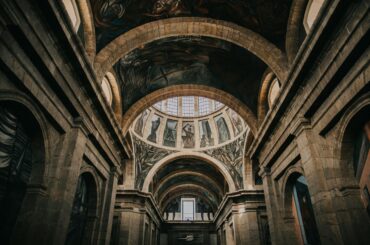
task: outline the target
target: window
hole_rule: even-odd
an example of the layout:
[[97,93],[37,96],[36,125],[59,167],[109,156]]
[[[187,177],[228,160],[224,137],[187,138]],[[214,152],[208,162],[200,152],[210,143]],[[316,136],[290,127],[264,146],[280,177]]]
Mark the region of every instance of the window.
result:
[[167,113],[170,115],[178,115],[178,98],[176,97],[172,98],[169,98],[167,101]]
[[182,198],[181,201],[181,208],[182,220],[185,221],[190,221],[195,219],[194,215],[195,213],[195,198]]
[[207,115],[211,113],[212,112],[211,107],[211,100],[207,98],[201,97],[199,97],[199,116]]
[[299,228],[297,229],[300,231],[303,244],[320,244],[319,237],[316,225],[315,218],[306,180],[305,180],[304,176],[300,175],[295,181],[293,187],[293,215],[296,217]]
[[280,91],[280,87],[279,82],[277,78],[275,78],[272,82],[270,86],[268,97],[268,103],[270,108],[271,108],[277,97]]
[[104,77],[101,85],[103,93],[104,96],[106,100],[111,107],[113,99],[112,93],[112,90],[109,82],[107,78],[105,77]]
[[190,117],[205,116],[210,114],[224,107],[223,103],[215,101],[211,99],[203,97],[187,96],[181,97],[173,97],[156,103],[152,106],[158,110],[169,115],[177,116],[182,117]]
[[186,96],[182,97],[182,116],[187,117],[191,117],[195,116],[195,100],[193,96]]
[[79,27],[81,22],[79,13],[77,5],[75,0],[63,0],[63,3],[68,14],[73,27],[76,32],[78,31]]
[[304,24],[303,22],[306,32],[307,33],[308,33],[317,17],[318,14],[325,0],[310,0],[308,4],[307,3],[307,7],[304,18]]

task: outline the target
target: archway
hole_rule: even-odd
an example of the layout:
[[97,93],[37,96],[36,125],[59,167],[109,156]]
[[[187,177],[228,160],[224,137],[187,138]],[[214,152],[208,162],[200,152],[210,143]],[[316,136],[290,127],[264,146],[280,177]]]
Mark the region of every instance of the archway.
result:
[[246,49],[258,57],[263,61],[271,68],[281,81],[285,81],[287,75],[288,65],[286,57],[284,53],[274,45],[258,34],[252,31],[240,26],[224,21],[205,18],[189,17],[181,17],[179,18],[173,18],[155,21],[142,25],[123,34],[110,43],[97,54],[94,65],[97,71],[98,78],[102,79],[106,72],[122,57],[123,57],[131,51],[153,41],[168,37],[185,36],[201,36],[217,38],[223,40],[228,41]]
[[203,153],[197,152],[191,152],[190,156],[189,153],[185,152],[178,152],[173,154],[172,154],[164,158],[155,164],[150,170],[145,178],[143,186],[142,191],[147,192],[149,191],[149,186],[154,176],[158,171],[160,169],[174,161],[174,160],[188,158],[198,159],[203,161],[213,166],[219,171],[220,171],[228,185],[228,188],[230,192],[232,192],[236,190],[235,184],[230,174],[226,168],[222,163],[215,159],[214,159]]
[[92,244],[93,235],[95,224],[95,218],[97,215],[97,186],[93,176],[89,173],[82,173],[78,179],[77,186],[74,198],[68,229],[68,231],[65,242],[66,245],[88,244]]
[[44,136],[40,126],[39,122],[31,111],[27,107],[20,103],[8,100],[6,101],[1,100],[0,103],[0,221],[0,240],[5,243],[9,243],[15,230],[16,222],[25,218],[25,212],[30,217],[30,209],[33,209],[28,202],[25,204],[28,186],[30,186],[42,183],[44,168],[45,154]]

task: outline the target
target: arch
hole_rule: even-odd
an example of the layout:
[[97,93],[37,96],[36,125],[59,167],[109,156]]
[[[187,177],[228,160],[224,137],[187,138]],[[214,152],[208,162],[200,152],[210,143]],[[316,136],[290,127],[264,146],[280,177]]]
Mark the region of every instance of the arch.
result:
[[185,36],[201,36],[217,38],[226,41],[228,41],[248,50],[262,60],[271,68],[281,81],[285,81],[288,70],[288,66],[287,59],[284,53],[274,45],[258,34],[250,30],[226,21],[194,17],[179,17],[159,20],[148,23],[135,28],[123,34],[114,40],[101,50],[96,56],[94,66],[97,72],[98,78],[101,79],[104,75],[118,60],[126,55],[133,50],[153,41],[168,37]]
[[137,117],[147,108],[160,101],[171,97],[178,96],[200,96],[209,98],[220,102],[224,104],[232,109],[242,117],[248,125],[253,135],[257,135],[257,120],[254,114],[249,107],[233,96],[221,90],[207,86],[201,85],[191,85],[187,84],[185,85],[172,85],[155,91],[149,94],[138,101],[125,112],[122,119],[122,131],[125,135],[128,132],[129,128]]
[[293,63],[293,62],[302,42],[302,36],[305,31],[303,25],[303,21],[307,5],[309,0],[293,0],[288,20],[287,30],[286,37],[286,51],[289,64]]
[[291,195],[293,187],[289,182],[293,179],[300,175],[304,176],[304,172],[302,167],[300,166],[295,165],[290,167],[286,170],[286,171],[282,179],[281,186],[282,200],[282,205],[284,213],[284,217],[291,217],[292,202],[291,201]]
[[223,191],[215,180],[208,176],[202,173],[197,172],[188,170],[179,170],[181,171],[176,171],[173,173],[167,176],[159,182],[153,194],[156,195],[156,194],[165,183],[169,180],[173,178],[175,178],[182,175],[188,175],[198,176],[205,179],[210,183],[216,186],[220,193],[223,193]]
[[154,176],[158,171],[160,169],[173,161],[178,159],[191,158],[198,159],[210,164],[214,167],[219,170],[224,177],[227,183],[228,183],[229,191],[232,192],[236,191],[235,183],[234,182],[230,174],[224,165],[219,161],[203,153],[197,152],[192,152],[190,153],[185,151],[183,152],[178,152],[165,157],[154,165],[150,170],[145,178],[142,190],[144,192],[148,192],[150,183]]
[[107,72],[105,75],[110,85],[112,94],[112,105],[111,105],[115,115],[118,120],[121,120],[122,114],[122,107],[121,92],[119,86],[115,77],[111,72]]
[[338,143],[339,143],[335,153],[339,156],[338,168],[341,168],[341,173],[342,183],[349,185],[358,186],[358,183],[354,175],[353,161],[354,143],[354,131],[359,129],[361,122],[359,119],[360,116],[366,116],[369,121],[370,117],[370,93],[368,92],[359,98],[344,112],[344,116],[338,124],[338,130],[335,137]]
[[[197,184],[181,184],[183,185],[178,185],[168,189],[168,190],[161,195],[161,197],[158,197],[158,203],[160,207],[163,207],[165,205],[162,205],[165,200],[164,198],[170,193],[173,192],[177,192],[182,189],[189,189],[189,190],[193,189],[202,190],[205,192],[209,192],[215,199],[216,197],[216,195],[212,192],[210,191],[206,188]],[[212,203],[212,202],[210,199],[209,201]],[[216,202],[215,205],[217,206]]]
[[98,197],[97,182],[94,170],[86,168],[79,176],[77,186],[74,196],[73,206],[71,212],[67,235],[65,244],[74,244],[77,242],[80,244],[91,244],[93,240],[97,239],[96,235],[99,234],[94,234],[97,223],[98,211]]
[[[48,156],[46,149],[47,141],[47,134],[44,119],[38,109],[24,95],[10,92],[5,94],[3,89],[0,95],[0,105],[5,111],[1,110],[2,122],[2,136],[7,134],[7,137],[1,137],[6,146],[2,150],[2,158],[1,165],[2,184],[1,199],[1,212],[0,216],[3,221],[0,227],[0,236],[3,242],[7,243],[14,240],[21,229],[20,224],[27,222],[30,224],[28,218],[34,214],[33,206],[35,201],[40,197],[37,193],[41,193],[45,191],[44,178]],[[28,191],[32,188],[33,192]],[[14,175],[9,173],[16,173]]]
[[49,134],[47,130],[48,127],[47,122],[40,109],[24,94],[23,94],[9,90],[1,90],[0,95],[0,102],[5,102],[16,103],[18,104],[31,114],[32,117],[34,117],[37,128],[41,132],[41,137],[37,146],[36,145],[38,151],[43,150],[43,155],[38,157],[40,160],[33,162],[31,176],[29,183],[31,185],[44,187],[45,179],[45,173],[47,166],[46,166],[49,162],[50,156],[50,152],[47,150],[50,149],[50,145]]
[[211,206],[214,212],[217,210],[217,206],[211,202],[206,198],[204,196],[200,191],[195,189],[193,190],[187,190],[189,189],[180,190],[176,189],[176,193],[169,198],[164,201],[160,207],[161,212],[164,212],[167,206],[172,200],[177,198],[178,197],[187,195],[192,196],[190,195],[195,196],[207,202],[207,204]]
[[84,33],[85,50],[92,64],[94,60],[96,53],[96,46],[95,27],[93,17],[92,9],[91,8],[90,1],[84,0],[76,0],[79,10],[83,27]]

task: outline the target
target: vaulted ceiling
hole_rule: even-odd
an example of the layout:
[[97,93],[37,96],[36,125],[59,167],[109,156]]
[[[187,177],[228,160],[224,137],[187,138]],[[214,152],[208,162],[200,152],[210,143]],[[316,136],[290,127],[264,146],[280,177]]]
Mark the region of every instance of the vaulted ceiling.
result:
[[213,209],[217,207],[221,201],[224,194],[228,191],[228,187],[222,174],[213,166],[201,160],[189,158],[190,159],[178,159],[168,164],[159,170],[155,175],[151,184],[151,191],[154,195],[162,208],[165,208],[166,204],[179,195],[187,195],[192,194],[200,197],[212,205]]
[[[188,84],[206,85],[226,92],[247,106],[256,119],[258,104],[258,96],[263,76],[268,67],[281,79],[286,76],[287,60],[285,54],[285,39],[292,0],[164,0],[90,0],[94,23],[97,54],[95,64],[99,78],[103,76],[109,69],[115,73],[121,90],[123,112],[127,111],[138,101],[149,94],[157,90],[171,85]],[[174,18],[178,19],[174,23],[181,29],[183,19],[187,29],[192,28],[191,24],[192,20],[205,26],[189,34],[172,29],[171,23],[163,23]],[[222,21],[222,23],[215,22],[215,26],[220,25],[220,32],[233,32],[231,39],[227,35],[217,34],[213,35],[206,25],[212,20]],[[157,23],[159,29],[144,28],[143,24]],[[164,26],[163,36],[159,30],[161,24],[168,25],[171,31]],[[244,33],[240,37],[238,33]]]
[[263,36],[270,41],[281,48],[283,48],[285,37],[288,16],[292,0],[247,0],[148,0],[91,0],[91,4],[94,15],[97,41],[97,50],[101,49],[115,38],[124,33],[136,27],[149,22],[165,18],[190,16],[197,17],[204,17],[232,22],[236,24],[247,28]]

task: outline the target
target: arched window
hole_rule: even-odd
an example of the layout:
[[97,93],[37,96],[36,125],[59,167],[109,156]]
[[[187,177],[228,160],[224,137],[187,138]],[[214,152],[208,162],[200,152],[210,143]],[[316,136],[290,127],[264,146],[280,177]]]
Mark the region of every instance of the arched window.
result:
[[112,106],[113,98],[112,89],[110,84],[108,78],[104,77],[102,81],[101,87],[102,87],[103,94],[106,100],[110,106]]
[[26,192],[26,188],[31,176],[32,164],[32,160],[31,139],[27,132],[23,123],[16,113],[3,107],[0,104],[0,241],[5,244],[8,244],[15,224]]
[[94,223],[96,207],[96,195],[95,188],[96,186],[92,177],[90,174],[85,173],[80,176],[78,180],[77,186],[73,203],[67,235],[65,243],[67,245],[71,245],[90,244],[92,237],[92,232],[94,229]]
[[369,192],[370,186],[370,121],[366,122],[355,137],[354,145],[353,164],[354,171],[354,175],[359,182],[360,187],[362,191],[361,192],[362,199],[369,214],[370,214],[370,196]]
[[268,99],[269,107],[271,108],[277,97],[280,91],[280,86],[279,82],[277,78],[275,78],[272,82],[269,89]]
[[307,6],[304,18],[304,26],[307,34],[309,32],[313,24],[316,19],[319,12],[325,0],[310,0]]
[[312,205],[310,196],[306,180],[303,175],[298,176],[293,182],[292,197],[292,209],[293,215],[296,219],[296,230],[298,230],[300,234],[303,244],[320,244],[319,236],[318,231],[316,225],[315,218]]

